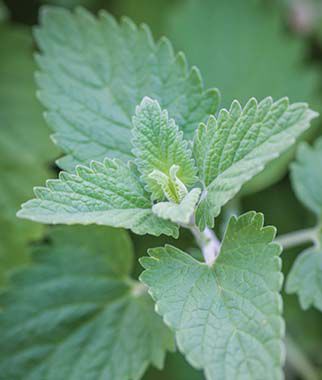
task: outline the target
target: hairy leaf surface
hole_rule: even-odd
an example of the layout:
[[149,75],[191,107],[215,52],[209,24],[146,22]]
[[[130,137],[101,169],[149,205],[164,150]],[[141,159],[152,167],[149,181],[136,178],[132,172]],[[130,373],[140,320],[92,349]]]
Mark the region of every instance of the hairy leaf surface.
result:
[[156,310],[163,316],[164,320],[176,333],[177,344],[190,363],[197,368],[204,368],[207,380],[229,379],[244,380],[259,379],[263,380],[282,379],[283,348],[282,341],[284,326],[281,316],[282,308],[282,301],[279,293],[282,283],[281,264],[279,256],[281,249],[277,244],[272,243],[276,230],[272,227],[263,227],[263,215],[250,212],[237,218],[231,217],[221,248],[219,256],[212,267],[199,262],[179,249],[169,246],[149,250],[149,256],[140,260],[145,269],[140,279],[149,287],[152,296],[156,302]]
[[147,185],[147,190],[152,192],[152,198],[161,200],[164,196],[163,190],[160,185],[150,176],[153,171],[159,171],[168,177],[170,170],[173,165],[178,165],[178,171],[176,175],[181,182],[186,186],[193,185],[196,180],[196,170],[190,147],[188,146],[188,142],[183,139],[183,134],[175,123],[174,119],[169,119],[167,110],[162,110],[158,102],[145,97],[141,103],[136,109],[136,113],[133,119],[133,136],[134,134],[133,143],[134,148],[133,152],[136,157],[135,161],[139,170],[142,174],[142,178]]
[[162,368],[166,349],[173,349],[173,337],[154,310],[152,300],[141,289],[142,285],[133,281],[128,277],[133,254],[128,235],[124,231],[92,226],[55,228],[50,236],[51,243],[36,250],[32,264],[14,277],[11,285],[0,301],[3,308],[0,318],[0,380],[96,380],[100,378],[118,380],[139,380],[149,363]]
[[163,38],[156,45],[147,26],[136,27],[129,19],[123,18],[119,24],[108,14],[102,11],[97,19],[83,9],[79,9],[72,13],[63,9],[44,7],[41,13],[41,27],[37,29],[35,35],[42,53],[37,59],[40,69],[37,78],[40,99],[49,110],[47,117],[48,122],[54,131],[54,139],[67,155],[58,162],[63,169],[73,170],[77,163],[87,164],[93,159],[102,160],[107,156],[128,160],[131,156],[131,119],[137,106],[145,95],[157,99],[181,127],[186,137],[192,137],[198,122],[206,120],[208,116],[216,111],[218,100],[218,91],[214,89],[205,92],[198,69],[188,69],[184,54],[175,55],[169,41]]
[[201,191],[198,187],[190,191],[179,204],[172,202],[162,202],[154,204],[152,208],[153,213],[154,213],[161,218],[168,219],[175,223],[182,224],[189,224],[194,213],[196,204],[198,202]]
[[316,112],[311,111],[305,103],[289,104],[288,98],[283,98],[275,102],[269,97],[258,103],[254,98],[249,100],[243,109],[237,100],[233,102],[229,110],[224,109],[220,111],[218,118],[210,117],[207,125],[201,124],[198,129],[194,144],[194,154],[199,171],[199,176],[202,180],[206,188],[206,196],[202,202],[197,213],[197,222],[202,230],[206,225],[213,226],[214,219],[220,212],[221,207],[239,191],[242,185],[262,170],[267,163],[276,157],[294,143],[295,139],[305,130],[309,127],[311,119],[317,116]]
[[76,166],[76,174],[61,172],[58,180],[48,180],[46,187],[35,188],[36,199],[31,200],[23,205],[17,216],[44,223],[85,224],[99,224],[127,228],[138,234],[167,235],[178,236],[178,227],[170,222],[159,218],[152,213],[152,204],[149,196],[139,178],[135,167],[118,160],[105,159],[103,163],[93,161],[90,167]]

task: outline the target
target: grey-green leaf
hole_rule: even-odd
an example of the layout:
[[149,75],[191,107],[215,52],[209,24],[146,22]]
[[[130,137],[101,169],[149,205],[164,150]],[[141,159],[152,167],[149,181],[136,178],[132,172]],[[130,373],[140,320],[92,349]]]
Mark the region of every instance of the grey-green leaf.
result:
[[157,203],[153,205],[152,210],[157,216],[164,219],[168,219],[175,223],[186,225],[188,225],[194,213],[197,202],[198,202],[201,191],[198,187],[190,191],[183,199],[179,204],[172,202],[163,202]]
[[142,258],[141,262],[145,269],[140,280],[147,285],[152,296],[156,302],[156,310],[162,315],[164,320],[175,332],[178,347],[194,367],[204,369],[207,380],[224,380],[228,379],[241,380],[279,380],[283,378],[282,368],[284,352],[282,340],[284,332],[284,324],[282,318],[282,300],[279,293],[282,283],[281,262],[279,256],[281,247],[273,242],[276,230],[272,227],[263,227],[263,215],[250,212],[237,218],[231,217],[221,248],[219,256],[212,267],[200,262],[178,249],[170,246],[148,250],[150,257]]
[[322,311],[322,248],[309,248],[298,256],[288,276],[286,284],[286,291],[289,293],[296,293],[298,294],[301,307],[306,310],[311,306],[313,306]]
[[258,103],[254,98],[250,99],[243,109],[237,100],[233,102],[229,110],[224,109],[220,111],[218,118],[210,117],[207,125],[201,124],[198,129],[194,142],[194,154],[199,171],[199,176],[204,183],[207,195],[201,203],[197,215],[197,222],[202,230],[206,225],[213,226],[214,218],[219,215],[222,206],[232,198],[240,190],[241,186],[262,170],[267,163],[278,156],[295,142],[296,138],[309,127],[311,119],[317,116],[316,112],[311,111],[305,103],[299,103],[289,104],[288,98],[283,98],[275,102],[269,97]]
[[142,174],[142,179],[147,185],[146,189],[152,193],[152,198],[160,200],[164,197],[163,190],[157,181],[150,176],[153,171],[159,171],[163,174],[169,177],[170,170],[174,165],[178,166],[177,178],[185,185],[189,186],[193,185],[196,180],[196,170],[194,161],[192,158],[192,152],[188,142],[184,140],[182,131],[180,131],[174,120],[169,118],[167,110],[162,110],[158,102],[147,97],[145,97],[137,108],[133,121],[133,152],[136,157],[135,161],[139,170]]
[[322,218],[322,142],[322,138],[319,138],[312,147],[305,143],[301,144],[298,149],[296,162],[291,165],[291,176],[293,188],[297,196],[301,201],[305,205],[319,217]]
[[[0,316],[0,380],[95,380],[99,379],[114,380],[139,380],[149,364],[162,367],[166,350],[173,349],[173,339],[171,333],[153,309],[153,303],[140,284],[135,282],[128,277],[129,266],[127,262],[133,255],[131,244],[125,231],[92,226],[55,228],[50,236],[51,243],[36,250],[32,264],[14,277],[11,285],[1,299],[2,312]],[[119,264],[124,260],[124,268]]]
[[102,160],[107,156],[128,160],[131,156],[131,120],[137,106],[145,95],[157,99],[181,127],[186,137],[191,139],[199,121],[205,121],[209,115],[215,113],[218,103],[219,95],[216,89],[205,91],[198,70],[194,68],[190,70],[183,54],[175,55],[172,47],[168,40],[163,37],[156,45],[147,26],[136,27],[129,19],[123,18],[119,24],[107,12],[101,12],[98,18],[94,18],[89,12],[79,8],[74,12],[52,7],[43,7],[40,15],[41,27],[35,30],[35,34],[41,53],[37,58],[40,69],[37,78],[39,89],[39,98],[48,109],[47,119],[54,132],[54,139],[67,155],[59,161],[60,167],[72,171],[77,163],[87,164],[93,159]]
[[96,224],[127,228],[138,234],[150,234],[158,236],[164,234],[178,237],[178,227],[169,221],[157,217],[152,211],[152,204],[149,196],[140,180],[136,169],[133,165],[124,163],[118,160],[105,159],[103,163],[93,161],[90,167],[76,166],[76,174],[61,172],[58,180],[48,180],[45,187],[35,188],[36,199],[31,200],[23,205],[17,216],[43,223],[58,224]]

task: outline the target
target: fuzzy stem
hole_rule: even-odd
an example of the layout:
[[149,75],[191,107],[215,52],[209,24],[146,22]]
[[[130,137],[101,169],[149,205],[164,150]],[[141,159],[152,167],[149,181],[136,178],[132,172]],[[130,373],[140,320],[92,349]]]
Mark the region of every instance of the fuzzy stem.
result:
[[317,243],[317,236],[316,238],[317,233],[316,228],[308,228],[310,229],[305,229],[297,231],[282,235],[276,238],[276,242],[280,243],[282,245],[283,249],[286,249],[309,242]]
[[190,229],[194,236],[202,252],[204,258],[207,265],[211,266],[217,258],[219,252],[220,246],[220,242],[213,231],[207,227],[202,233],[196,226],[191,226]]

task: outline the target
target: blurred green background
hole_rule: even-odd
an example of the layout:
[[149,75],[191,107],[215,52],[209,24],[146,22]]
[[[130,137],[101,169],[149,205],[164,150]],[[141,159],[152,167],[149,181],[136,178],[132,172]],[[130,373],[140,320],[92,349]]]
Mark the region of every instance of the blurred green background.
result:
[[[96,0],[7,0],[0,4],[0,286],[6,286],[8,273],[28,261],[28,254],[32,244],[46,238],[46,228],[40,225],[16,219],[15,214],[21,203],[31,197],[33,185],[42,185],[46,179],[57,175],[55,160],[60,154],[50,140],[50,133],[42,116],[42,110],[36,98],[36,88],[33,80],[35,68],[32,56],[36,48],[33,42],[31,28],[36,23],[39,7],[45,3],[72,8],[81,4],[94,12],[102,7],[118,17],[125,15],[139,23],[144,22],[149,25],[156,39],[163,35],[170,38],[177,50],[184,50],[190,63],[199,67],[207,87],[216,86],[222,93],[222,107],[228,107],[233,99],[238,99],[244,104],[252,95],[260,99],[271,94],[275,99],[286,95],[293,101],[307,101],[314,110],[322,111],[322,2],[293,0],[276,1],[272,0]],[[227,206],[221,219],[222,224],[231,213],[252,210],[264,212],[266,224],[275,224],[280,234],[314,225],[313,218],[296,199],[292,192],[288,176],[287,167],[294,154],[293,148],[274,162],[242,190],[241,195]],[[283,294],[287,333],[296,343],[315,367],[322,368],[322,315],[313,309],[306,312],[301,311],[296,297]],[[152,369],[145,375],[144,380],[194,380],[203,379],[203,375],[186,364],[180,354],[170,354],[167,359],[165,371],[161,372]],[[138,257],[144,255],[147,248],[169,242],[169,238],[138,237],[132,235]],[[303,379],[294,366],[295,355],[290,351],[286,367],[287,379]],[[283,272],[287,273],[300,248],[287,251],[283,254]],[[311,141],[322,133],[320,118],[303,138]],[[188,250],[194,247],[189,233],[183,233],[176,245]],[[134,273],[139,274],[141,270],[138,264]],[[222,230],[217,222],[218,234]]]

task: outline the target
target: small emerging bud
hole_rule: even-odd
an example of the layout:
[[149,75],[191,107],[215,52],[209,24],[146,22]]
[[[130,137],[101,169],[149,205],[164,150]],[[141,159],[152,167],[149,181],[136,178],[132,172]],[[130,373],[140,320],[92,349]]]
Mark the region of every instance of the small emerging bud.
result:
[[149,177],[155,180],[161,187],[164,194],[168,201],[171,201],[175,203],[180,203],[182,199],[186,196],[188,192],[186,187],[184,183],[177,177],[177,174],[180,169],[178,165],[172,165],[169,171],[169,176],[159,170],[155,169],[150,173]]

